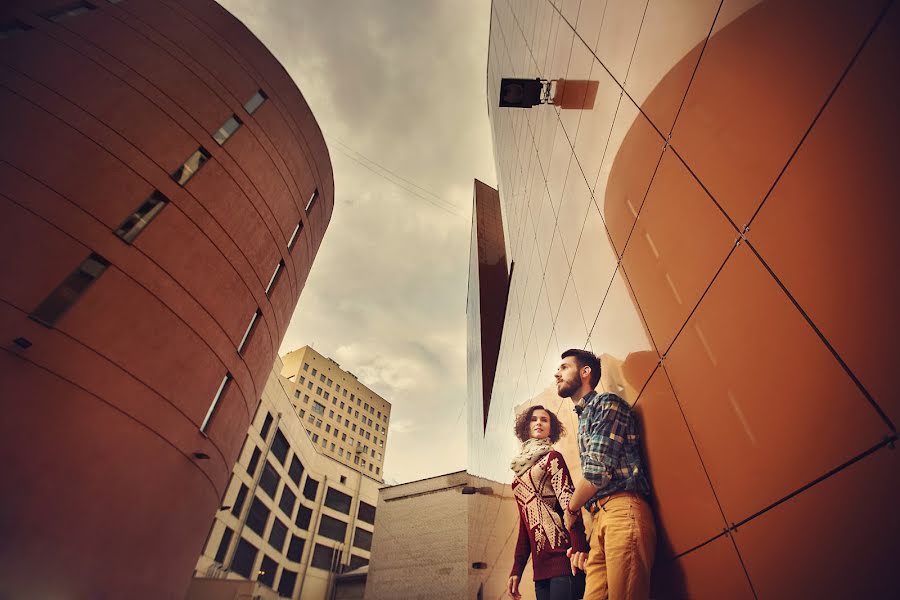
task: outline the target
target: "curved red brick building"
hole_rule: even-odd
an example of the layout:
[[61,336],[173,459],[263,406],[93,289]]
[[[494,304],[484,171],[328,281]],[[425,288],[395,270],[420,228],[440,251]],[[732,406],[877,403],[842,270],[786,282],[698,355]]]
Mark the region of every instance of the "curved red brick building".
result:
[[87,2],[35,0],[5,3],[0,8],[0,320],[3,343],[0,366],[3,414],[0,437],[5,474],[0,527],[0,595],[14,597],[177,597],[183,594],[290,318],[332,213],[333,177],[324,138],[306,102],[282,66],[244,26],[212,0]]

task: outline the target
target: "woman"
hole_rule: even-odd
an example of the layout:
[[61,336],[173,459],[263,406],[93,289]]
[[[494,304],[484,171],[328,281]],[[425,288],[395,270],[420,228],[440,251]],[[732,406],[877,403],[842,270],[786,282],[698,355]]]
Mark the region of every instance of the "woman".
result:
[[567,531],[564,526],[563,511],[574,489],[564,457],[551,446],[566,432],[556,415],[537,404],[515,418],[515,434],[522,443],[521,451],[510,464],[515,476],[512,487],[519,511],[519,533],[512,570],[508,582],[508,594],[515,599],[521,598],[518,586],[530,553],[532,561],[537,600],[578,600],[584,587],[584,574],[573,577],[567,551],[571,545],[574,552],[587,552],[588,546],[581,517],[577,518],[571,530]]

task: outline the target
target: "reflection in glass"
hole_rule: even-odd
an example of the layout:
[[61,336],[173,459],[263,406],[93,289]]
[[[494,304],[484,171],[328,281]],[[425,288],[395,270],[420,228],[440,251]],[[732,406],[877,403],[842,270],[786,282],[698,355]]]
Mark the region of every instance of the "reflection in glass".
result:
[[202,167],[205,162],[211,158],[211,154],[202,146],[188,158],[183,165],[174,172],[171,177],[179,186],[184,186],[197,171]]
[[232,115],[212,136],[215,141],[220,145],[223,145],[232,134],[238,130],[242,123],[236,115]]
[[253,114],[264,102],[269,97],[261,90],[259,90],[245,103],[244,108],[248,114]]
[[32,319],[48,326],[53,326],[58,318],[65,313],[105,270],[110,265],[107,260],[96,254],[92,254],[83,261],[74,272],[69,275],[30,315]]
[[141,206],[130,215],[114,233],[125,242],[130,244],[159,213],[169,200],[158,191],[154,191],[149,198],[143,202]]

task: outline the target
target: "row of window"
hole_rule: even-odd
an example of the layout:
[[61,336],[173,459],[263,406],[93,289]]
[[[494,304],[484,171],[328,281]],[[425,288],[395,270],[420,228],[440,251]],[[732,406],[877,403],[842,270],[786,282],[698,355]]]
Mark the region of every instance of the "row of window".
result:
[[[330,397],[328,392],[323,392],[322,387],[317,387],[314,394],[321,396],[325,399],[331,399],[332,406],[340,406],[338,410],[342,410],[346,409],[347,414],[361,420],[363,424],[374,428],[377,433],[386,433],[386,428],[377,423],[374,423],[372,419],[365,416],[360,416],[359,410],[354,410],[351,405],[347,405],[342,401],[338,401],[337,396]],[[317,401],[313,401],[313,411],[324,415],[325,406]],[[309,403],[311,397],[307,394],[303,394],[303,403]],[[298,400],[301,396],[301,390],[295,390],[294,395]],[[329,412],[329,417],[334,418],[334,411]],[[352,431],[356,431],[356,426],[354,423]],[[349,421],[345,420],[347,426],[350,426]],[[340,416],[337,421],[340,423]]]
[[[348,388],[341,388],[340,384],[336,384],[323,373],[320,374],[316,368],[312,368],[311,374],[311,378],[308,382],[305,376],[300,376],[298,384],[302,384],[306,383],[307,388],[313,390],[313,379],[318,375],[320,381],[330,387],[334,384],[338,393],[342,393],[345,398],[348,394]],[[380,410],[376,411],[375,405],[370,406],[368,402],[363,403],[362,398],[357,398],[354,393],[349,393],[350,402],[356,401],[357,406],[364,406],[363,411],[373,415],[377,415],[377,419],[382,420],[386,423],[388,422],[388,416],[386,412],[383,416]],[[303,363],[303,371],[309,372],[311,366],[307,363]],[[316,394],[323,395],[322,388],[317,388]],[[330,396],[326,390],[324,396],[327,400]],[[344,407],[342,402],[341,408]]]
[[[58,320],[100,277],[110,265],[109,261],[99,254],[91,253],[77,268],[34,309],[30,315],[31,319],[52,328]],[[121,224],[113,233],[129,246],[162,211],[170,200],[158,190],[154,190]],[[171,174],[171,178],[180,186],[185,186],[188,182],[212,156],[208,151],[201,145],[182,165]],[[206,432],[214,413],[232,378],[231,374],[226,372],[211,402],[200,427],[202,434]],[[212,136],[221,145],[243,124],[236,115],[232,115]],[[262,315],[261,309],[256,308],[236,349],[239,354],[243,355]],[[67,8],[49,17],[52,21],[70,17],[95,8],[87,2],[82,5]],[[244,106],[251,115],[267,98],[266,93],[259,89]],[[266,296],[270,297],[285,265],[283,258],[277,265],[265,289]],[[288,245],[288,251],[292,249],[303,226],[301,219],[295,228]],[[1,26],[0,35],[5,36],[18,29],[12,26]],[[318,194],[317,189],[313,194],[313,198]]]

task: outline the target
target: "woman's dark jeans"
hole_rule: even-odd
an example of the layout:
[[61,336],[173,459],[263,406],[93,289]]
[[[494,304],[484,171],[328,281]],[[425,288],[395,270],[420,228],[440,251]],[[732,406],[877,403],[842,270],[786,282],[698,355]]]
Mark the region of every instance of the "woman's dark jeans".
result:
[[585,576],[584,572],[578,572],[577,576],[560,576],[535,582],[535,589],[537,600],[579,600],[583,597],[585,586]]

